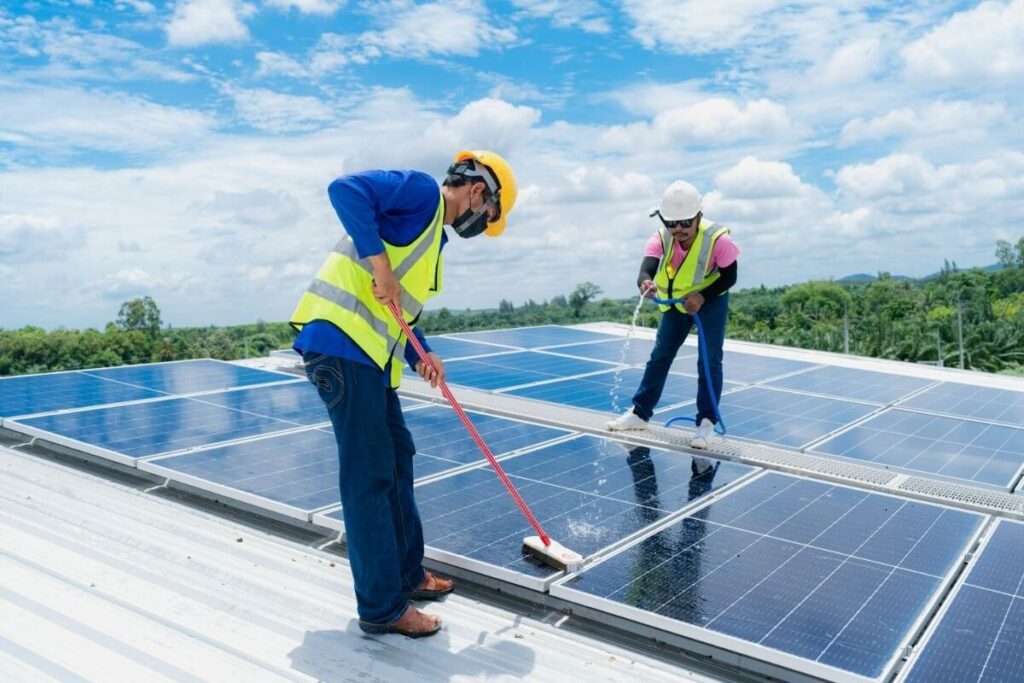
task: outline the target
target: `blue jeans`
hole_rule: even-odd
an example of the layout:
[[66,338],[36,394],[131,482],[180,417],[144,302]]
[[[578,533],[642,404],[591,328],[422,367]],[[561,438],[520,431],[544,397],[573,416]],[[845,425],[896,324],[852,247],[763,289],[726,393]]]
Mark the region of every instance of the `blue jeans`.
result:
[[[693,324],[692,317],[674,308],[662,314],[657,333],[655,344],[639,387],[633,398],[634,412],[644,420],[650,420],[663,391],[669,371],[677,353],[687,336]],[[722,392],[723,376],[722,362],[725,332],[728,314],[728,304],[729,292],[725,293],[705,303],[698,312],[706,335],[705,339],[715,400],[719,403]],[[697,422],[707,417],[713,423],[717,422],[705,376],[702,357],[698,354]]]
[[387,386],[386,375],[375,366],[308,351],[303,357],[307,377],[316,387],[327,408],[338,445],[340,489],[348,556],[354,580],[359,619],[374,623],[391,623],[402,615],[409,603],[404,594],[417,588],[425,578],[422,562],[424,547],[422,527],[413,492],[413,456],[416,448],[405,424],[397,392]]

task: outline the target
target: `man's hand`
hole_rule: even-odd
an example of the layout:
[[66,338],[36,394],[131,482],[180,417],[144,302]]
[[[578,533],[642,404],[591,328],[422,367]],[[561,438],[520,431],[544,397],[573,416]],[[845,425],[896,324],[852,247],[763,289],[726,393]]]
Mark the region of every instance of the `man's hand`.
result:
[[385,252],[369,257],[374,270],[373,293],[376,300],[386,306],[390,301],[394,301],[401,310],[401,287],[391,268],[389,260]]
[[428,356],[433,366],[433,368],[421,359],[416,363],[416,371],[425,381],[429,381],[432,388],[436,388],[440,380],[444,379],[445,375],[445,371],[443,363],[437,354],[433,352],[428,352]]
[[657,289],[655,283],[650,279],[645,279],[640,285],[640,290],[644,298],[648,298],[649,299],[654,297]]
[[686,296],[684,302],[684,306],[687,312],[692,315],[698,312],[705,302],[703,295],[699,292],[695,292]]

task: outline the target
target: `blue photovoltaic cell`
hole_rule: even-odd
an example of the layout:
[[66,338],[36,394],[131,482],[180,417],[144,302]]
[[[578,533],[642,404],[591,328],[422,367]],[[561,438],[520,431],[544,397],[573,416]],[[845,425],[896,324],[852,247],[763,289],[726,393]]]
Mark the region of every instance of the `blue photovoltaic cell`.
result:
[[287,380],[289,375],[243,366],[211,359],[194,360],[106,368],[84,371],[89,375],[172,394],[180,395],[204,391],[223,389]]
[[981,515],[770,472],[602,562],[566,580],[558,596],[570,598],[577,591],[607,600],[602,608],[615,613],[617,604],[739,639],[737,649],[747,655],[751,643],[873,679],[886,674],[919,617],[942,588],[946,576],[961,559],[983,519]]
[[339,487],[338,447],[333,433],[317,429],[288,433],[160,459],[153,463],[157,466],[205,480],[209,482],[281,503],[308,512],[339,503]]
[[931,380],[902,376],[901,375],[836,366],[824,366],[809,371],[767,382],[767,386],[772,386],[842,398],[860,400],[880,404],[886,404],[899,399],[914,391],[931,384]]
[[730,351],[725,351],[723,358],[723,373],[726,380],[745,383],[759,382],[776,376],[816,367],[815,364],[801,361]]
[[212,444],[297,427],[294,423],[248,413],[188,398],[170,399],[42,416],[18,421],[22,424],[73,440],[119,453],[132,458],[144,457],[186,448]]
[[720,410],[728,431],[728,437],[736,437],[793,448],[800,448],[872,412],[876,407],[866,404],[758,387],[748,387],[722,396]]
[[1006,487],[1011,486],[1024,462],[1024,430],[1015,428],[895,409],[891,409],[816,446],[814,451],[883,464],[981,483]]
[[[511,390],[506,393],[538,400],[604,412],[622,412],[632,404],[632,398],[638,387],[644,371],[637,368],[626,368],[619,371],[613,370],[577,379],[569,379]],[[660,412],[675,404],[694,400],[697,390],[697,380],[696,376],[670,373],[665,388],[655,412]],[[726,382],[725,390],[737,386]]]
[[512,349],[491,344],[478,343],[452,337],[436,336],[426,338],[431,351],[437,354],[445,362],[459,358],[493,354]]
[[523,351],[465,360],[457,360],[445,364],[446,378],[449,383],[487,390],[501,389],[528,383],[604,370],[608,368],[608,364],[582,359],[573,359],[528,351]]
[[0,379],[0,418],[77,408],[160,397],[162,393],[152,390],[105,380],[78,372],[63,372],[50,374],[18,376]]
[[943,382],[901,403],[900,407],[923,410],[960,417],[973,417],[981,420],[1006,423],[1024,426],[1024,392],[1015,391],[950,382]]
[[[752,471],[750,467],[723,462],[700,478],[691,475],[691,458],[681,454],[627,446],[588,436],[549,446],[502,462],[517,489],[550,536],[586,557],[664,518],[667,513]],[[488,468],[471,470],[418,486],[415,492],[427,546],[535,577],[551,577],[555,570],[521,554],[522,538],[535,534],[494,472]],[[330,515],[341,519],[340,511]]]
[[572,344],[584,342],[616,339],[622,337],[573,328],[549,325],[544,326],[463,333],[449,335],[459,338],[527,348],[535,348],[555,345]]
[[[559,347],[551,352],[565,355],[628,365],[643,365],[649,360],[654,344],[653,340],[633,338],[627,342],[621,337],[616,340],[592,343],[577,344]],[[681,362],[687,359],[695,359],[695,350],[688,347],[682,347],[677,355],[676,362]]]
[[905,681],[909,683],[938,683],[966,681],[985,683],[1004,683],[1024,681],[1024,524],[1002,520],[964,580],[946,612],[941,617],[934,631],[923,644],[919,657],[911,666]]
[[260,386],[195,397],[195,400],[216,404],[254,415],[284,420],[297,424],[310,425],[329,421],[329,416],[316,388],[309,381],[302,380],[269,386]]
[[[421,478],[471,463],[483,462],[485,458],[453,410],[445,406],[430,406],[405,414],[405,422],[413,437],[417,452],[414,461],[415,477]],[[471,422],[483,438],[493,455],[498,456],[535,445],[570,433],[564,430],[531,424],[470,411]]]

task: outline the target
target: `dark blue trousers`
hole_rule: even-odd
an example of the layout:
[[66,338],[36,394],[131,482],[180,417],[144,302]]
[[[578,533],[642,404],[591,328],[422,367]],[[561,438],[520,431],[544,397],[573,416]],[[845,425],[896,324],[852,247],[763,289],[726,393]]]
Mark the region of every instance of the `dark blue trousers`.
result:
[[317,388],[330,416],[338,446],[340,489],[349,562],[353,573],[359,618],[372,623],[391,623],[402,615],[409,603],[403,594],[418,587],[426,577],[422,566],[424,540],[421,523],[413,492],[413,457],[416,448],[405,424],[397,392],[387,387],[386,375],[377,367],[345,359],[308,352],[304,356],[306,376]]
[[[669,371],[677,353],[693,325],[692,317],[674,308],[663,313],[658,328],[655,344],[639,387],[633,398],[634,412],[643,419],[650,420],[664,389]],[[720,401],[723,382],[723,349],[728,312],[729,292],[725,293],[705,303],[698,312],[705,332],[711,378],[716,402]],[[698,368],[697,421],[708,417],[712,423],[717,423],[709,389],[707,385],[702,358],[698,353]]]

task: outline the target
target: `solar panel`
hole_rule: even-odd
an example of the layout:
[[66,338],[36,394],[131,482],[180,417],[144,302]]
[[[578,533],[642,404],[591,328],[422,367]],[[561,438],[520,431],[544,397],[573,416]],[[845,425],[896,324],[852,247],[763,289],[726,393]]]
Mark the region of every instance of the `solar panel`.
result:
[[1024,392],[985,387],[949,382],[943,382],[920,393],[901,403],[900,407],[929,411],[959,417],[970,417],[982,420],[1024,426]]
[[582,359],[572,359],[529,351],[521,351],[465,360],[457,360],[445,364],[447,382],[487,390],[501,389],[534,382],[604,370],[608,368],[608,364]]
[[839,366],[823,366],[798,374],[769,381],[766,385],[841,398],[858,400],[880,404],[886,404],[902,398],[908,394],[931,384],[931,380],[922,379],[893,374]]
[[816,452],[862,460],[979,483],[1008,487],[1014,483],[1024,462],[1024,430],[1005,426],[895,409],[890,409],[814,447]]
[[69,413],[59,413],[20,420],[4,426],[120,462],[133,464],[138,458],[295,428],[295,423],[240,411],[188,398],[173,398],[123,405],[95,408]]
[[[646,363],[654,346],[654,341],[642,338],[632,338],[627,342],[623,337],[611,341],[593,342],[558,347],[549,352],[569,356],[629,365],[641,365]],[[688,347],[682,347],[676,358],[677,362],[695,357],[694,350]]]
[[799,449],[876,410],[875,406],[836,399],[754,386],[723,394],[719,407],[730,438],[734,437]]
[[981,683],[1024,681],[1024,524],[1000,519],[991,536],[984,544],[967,575],[955,589],[915,652],[906,673],[900,680],[909,683],[931,683],[937,681],[969,681]]
[[82,371],[89,375],[127,384],[144,387],[169,394],[180,395],[288,380],[295,376],[243,366],[213,359],[190,360],[106,368]]
[[536,348],[557,345],[573,344],[590,341],[610,340],[620,338],[616,335],[605,334],[576,328],[551,325],[459,333],[448,336],[474,341],[481,341],[525,348]]
[[[507,393],[543,401],[604,412],[622,412],[629,406],[643,376],[643,370],[636,368],[625,368],[574,379],[568,379],[509,390]],[[676,373],[670,373],[656,412],[661,412],[682,402],[694,400],[697,390],[697,380],[695,376]],[[739,386],[726,382],[725,389]]]
[[253,415],[274,418],[304,425],[310,425],[329,421],[327,410],[316,389],[309,381],[302,379],[280,384],[253,387],[204,395],[194,399],[240,411]]
[[0,418],[4,418],[107,404],[154,398],[162,395],[159,391],[109,381],[78,372],[60,372],[50,374],[28,375],[0,378]]
[[337,504],[339,500],[338,446],[333,433],[320,429],[291,432],[139,463],[139,468],[190,485],[306,521],[312,511]]
[[[414,461],[415,477],[420,478],[430,476],[468,464],[484,462],[484,457],[464,426],[449,406],[429,406],[405,415],[406,424],[412,434],[417,451]],[[492,452],[497,457],[553,439],[568,435],[567,431],[469,411],[469,418]]]
[[511,347],[499,346],[446,336],[432,336],[427,338],[431,351],[436,353],[445,361],[459,358],[493,354],[497,352],[515,350]]
[[[724,486],[753,471],[750,467],[725,462],[696,481],[690,482],[690,458],[684,455],[641,449],[586,435],[510,458],[503,463],[515,485],[551,537],[587,557],[624,539],[665,517],[670,510]],[[415,493],[424,529],[428,556],[539,590],[557,571],[521,554],[522,539],[534,533],[493,471],[485,466],[419,485]],[[340,510],[328,516],[341,519]],[[532,469],[540,463],[547,463],[541,470]]]
[[972,544],[983,519],[981,515],[771,472],[720,496],[676,522],[550,587],[554,596],[794,670],[832,680],[858,676],[880,681],[889,675]]
[[816,364],[796,360],[731,351],[726,350],[723,357],[723,365],[724,377],[731,381],[746,383],[759,382],[788,373],[815,368]]

